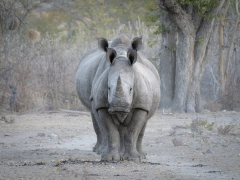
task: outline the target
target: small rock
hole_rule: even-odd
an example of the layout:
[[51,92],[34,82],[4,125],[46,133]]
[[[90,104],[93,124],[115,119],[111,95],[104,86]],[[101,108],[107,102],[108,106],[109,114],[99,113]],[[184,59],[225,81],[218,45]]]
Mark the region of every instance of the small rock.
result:
[[43,133],[38,133],[37,136],[40,137],[44,137],[46,135]]
[[175,176],[173,174],[169,173],[166,175],[168,178],[173,178]]
[[12,142],[11,147],[16,147],[17,145],[13,143]]
[[24,161],[23,165],[21,166],[31,166],[31,162],[27,161]]
[[176,135],[176,131],[177,130],[174,129],[170,130],[169,135],[170,136],[175,136]]
[[213,153],[211,149],[206,149],[208,150],[204,153],[208,154],[212,154]]
[[57,135],[55,134],[50,135],[53,137],[57,137]]
[[64,167],[60,170],[66,170],[64,171],[68,170],[67,167]]
[[221,140],[221,145],[224,147],[228,147],[228,142],[224,140],[222,142]]
[[9,166],[13,166],[15,163],[12,161],[8,161],[7,164]]
[[181,146],[185,143],[183,143],[183,139],[179,137],[175,137],[172,141],[174,146]]
[[54,155],[58,155],[60,154],[56,151],[52,152],[48,155],[50,156]]

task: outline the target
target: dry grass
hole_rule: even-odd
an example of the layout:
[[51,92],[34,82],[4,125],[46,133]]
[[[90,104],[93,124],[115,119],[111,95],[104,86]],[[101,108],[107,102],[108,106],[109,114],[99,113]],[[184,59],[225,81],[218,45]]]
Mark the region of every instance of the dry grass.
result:
[[[13,34],[12,31],[1,40],[0,49],[4,50],[0,52],[0,60],[1,64],[0,69],[0,94],[1,108],[9,109],[9,100],[11,96],[11,90],[7,87],[10,85],[14,85],[17,89],[16,101],[19,106],[19,111],[24,111],[35,108],[40,107],[46,110],[50,110],[58,108],[77,110],[83,110],[84,108],[77,97],[75,83],[75,75],[80,57],[86,52],[97,45],[97,40],[93,39],[85,40],[84,34],[80,35],[75,43],[71,41],[63,41],[61,38],[55,39],[48,35],[42,36],[40,40],[40,34],[36,30],[30,29],[28,35],[31,40],[26,39],[23,32],[23,35]],[[105,37],[109,40],[118,35],[124,33],[130,38],[137,36],[143,35],[144,46],[143,50],[144,54],[151,58],[158,54],[159,45],[156,43],[154,47],[149,47],[148,44],[153,38],[160,43],[160,36],[151,36],[153,30],[148,28],[138,19],[136,28],[134,30],[129,23],[129,26],[121,25],[117,28],[107,32]]]

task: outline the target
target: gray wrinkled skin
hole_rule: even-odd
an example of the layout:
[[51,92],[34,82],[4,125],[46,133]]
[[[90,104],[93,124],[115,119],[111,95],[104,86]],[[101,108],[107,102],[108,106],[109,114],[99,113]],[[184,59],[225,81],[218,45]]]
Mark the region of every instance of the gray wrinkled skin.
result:
[[102,160],[109,161],[117,161],[126,159],[131,160],[141,160],[141,158],[145,158],[145,154],[142,150],[142,140],[148,119],[152,117],[158,106],[160,99],[160,79],[156,68],[138,51],[141,47],[142,43],[142,39],[137,37],[131,41],[126,35],[121,35],[110,42],[103,38],[98,38],[98,47],[83,55],[80,60],[78,69],[76,75],[76,85],[78,95],[81,101],[91,112],[93,124],[97,137],[97,142],[93,150],[101,155]]

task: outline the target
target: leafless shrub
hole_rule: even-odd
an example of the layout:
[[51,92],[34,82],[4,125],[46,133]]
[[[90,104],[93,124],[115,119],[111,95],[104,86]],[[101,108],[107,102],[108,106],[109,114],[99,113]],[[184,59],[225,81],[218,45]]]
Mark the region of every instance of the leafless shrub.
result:
[[[239,90],[240,92],[240,84],[237,77],[239,75],[236,73],[231,74],[233,75],[229,75],[228,80],[226,84],[225,91],[226,92],[222,93],[222,104],[223,102],[224,109],[229,110],[233,110],[235,106],[236,107],[239,107],[240,103],[239,99],[240,95]],[[235,68],[237,68],[236,66]]]
[[[13,75],[16,74],[15,71],[19,70],[19,65],[27,65],[21,63],[22,57],[18,54],[24,46],[23,43],[23,39],[20,40],[20,35],[22,32],[22,24],[26,29],[26,24],[23,20],[30,11],[30,4],[32,3],[27,3],[16,1],[2,0],[0,7],[0,31],[1,35],[0,40],[0,103],[2,107],[6,104],[12,104],[11,109],[17,111],[23,103],[22,102],[14,103],[9,102],[10,96],[13,97],[9,93],[10,89],[9,88],[9,84],[12,84]],[[18,5],[22,3],[23,7]],[[25,11],[25,7],[29,11]],[[15,87],[18,84],[14,84]]]
[[218,134],[224,135],[229,134],[229,133],[233,128],[235,126],[231,125],[224,125],[226,126],[222,126],[218,127]]
[[14,17],[10,24],[8,28],[10,30],[15,30],[19,25],[19,21],[17,17]]
[[3,115],[3,116],[0,117],[0,120],[3,121],[8,124],[13,124],[15,121],[16,120],[12,117],[7,117]]
[[31,41],[34,42],[38,42],[40,39],[40,33],[37,31],[33,29],[30,29],[28,32],[28,36]]
[[1,121],[5,121],[6,120],[6,116],[2,115],[0,118]]
[[233,120],[232,120],[230,124],[226,125],[222,125],[217,128],[218,132],[218,134],[225,135],[229,134],[232,130],[233,131],[237,124],[237,120],[235,119]]
[[205,107],[212,112],[217,112],[222,110],[223,109],[223,105],[221,103],[215,102],[211,102],[213,103],[210,103]]

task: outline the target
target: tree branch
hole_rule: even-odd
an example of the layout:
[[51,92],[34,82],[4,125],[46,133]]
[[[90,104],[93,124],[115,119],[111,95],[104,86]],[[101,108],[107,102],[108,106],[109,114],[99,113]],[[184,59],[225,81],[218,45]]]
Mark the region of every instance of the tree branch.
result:
[[[14,16],[18,18],[18,20],[22,23],[27,27],[27,23],[26,23],[14,12],[13,11]],[[0,4],[1,8],[2,7],[10,13],[11,13],[12,10],[3,5]]]
[[[215,23],[215,18],[209,18],[211,19],[207,19],[203,20],[196,34],[196,40],[199,42],[195,43],[195,60],[199,60],[202,61],[205,54],[206,48],[209,41],[210,36]],[[225,1],[226,0],[221,0],[221,1],[218,6],[209,11],[211,12],[210,13],[215,16],[216,15],[217,15],[222,7]],[[201,57],[203,58],[200,58]]]
[[238,0],[236,0],[236,5],[235,3],[236,7],[236,11],[238,16],[240,16],[239,9],[239,4]]
[[169,16],[177,26],[184,34],[188,34],[192,36],[195,36],[193,22],[192,24],[191,17],[191,16],[184,11],[181,6],[178,2],[177,0],[162,0],[164,6],[166,11],[169,13]]

